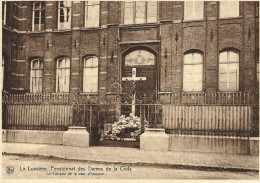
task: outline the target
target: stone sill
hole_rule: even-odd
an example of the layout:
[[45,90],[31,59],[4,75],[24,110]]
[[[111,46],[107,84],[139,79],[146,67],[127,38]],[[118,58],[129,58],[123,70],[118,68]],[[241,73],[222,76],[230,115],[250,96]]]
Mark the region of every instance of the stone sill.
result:
[[90,30],[88,31],[97,30],[101,30],[103,28],[99,27],[91,27],[85,28],[86,27],[78,29],[79,30],[85,31]]
[[174,92],[170,92],[164,91],[166,92],[158,92],[159,95],[165,95],[172,94]]
[[98,92],[89,93],[87,92],[85,93],[81,93],[78,95],[86,95],[93,96],[98,95]]
[[136,44],[151,43],[159,43],[159,40],[141,40],[139,41],[127,41],[119,42],[119,45],[128,44]]
[[155,27],[159,25],[161,23],[157,22],[154,22],[156,23],[148,23],[134,24],[119,24],[119,28],[138,28],[151,27]]
[[205,17],[204,19],[200,19],[190,20],[183,20],[183,23],[187,23],[196,22],[205,22],[206,21]]
[[202,94],[202,95],[206,93],[204,92],[181,92],[182,95],[189,94]]
[[242,19],[244,17],[240,16],[237,16],[239,17],[218,17],[218,20],[229,20]]
[[242,92],[240,91],[218,91],[217,94],[242,94]]

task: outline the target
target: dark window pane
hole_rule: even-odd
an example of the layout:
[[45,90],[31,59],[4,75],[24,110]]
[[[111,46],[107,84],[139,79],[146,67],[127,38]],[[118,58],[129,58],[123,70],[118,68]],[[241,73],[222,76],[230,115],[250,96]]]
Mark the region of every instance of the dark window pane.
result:
[[64,12],[63,8],[61,9],[60,10],[60,22],[64,22]]
[[39,24],[39,18],[37,17],[35,17],[34,22],[34,24]]
[[70,10],[71,9],[67,8],[67,18],[66,22],[69,22],[69,14]]
[[41,11],[41,19],[44,20],[40,22],[43,24],[44,23],[45,17],[45,11],[43,11],[45,10]]
[[60,16],[60,22],[64,22],[64,16]]
[[35,10],[41,9],[40,8],[40,2],[36,2],[38,3],[35,3]]
[[35,17],[39,18],[40,15],[40,11],[35,11]]
[[45,9],[45,2],[41,2],[41,9]]
[[41,17],[41,24],[45,24],[45,17]]

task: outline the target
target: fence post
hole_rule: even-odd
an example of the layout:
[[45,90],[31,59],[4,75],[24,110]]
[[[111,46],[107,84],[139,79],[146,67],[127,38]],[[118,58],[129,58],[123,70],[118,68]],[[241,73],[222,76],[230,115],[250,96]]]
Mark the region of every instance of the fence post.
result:
[[251,108],[252,112],[251,113],[252,117],[251,134],[250,136],[257,137],[258,137],[259,133],[259,97],[257,92],[255,93],[253,93],[251,97],[252,101],[251,99]]
[[2,129],[6,129],[7,127],[7,116],[8,116],[7,112],[8,112],[6,108],[7,106],[3,101],[2,106]]
[[145,120],[144,122],[145,118],[144,120],[145,116],[144,118],[145,113],[145,109],[144,111],[145,107],[146,106],[142,105],[140,107],[140,115],[141,129],[141,133],[144,133],[144,124]]

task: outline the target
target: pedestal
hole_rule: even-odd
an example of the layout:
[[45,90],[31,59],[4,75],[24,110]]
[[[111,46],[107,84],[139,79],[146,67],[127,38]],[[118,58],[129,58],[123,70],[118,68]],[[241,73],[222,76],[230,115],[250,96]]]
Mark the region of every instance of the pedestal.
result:
[[151,128],[147,128],[144,133],[140,136],[140,149],[142,150],[159,151],[169,151],[169,135],[165,133],[165,129]]
[[89,134],[86,130],[86,127],[82,127],[72,126],[68,128],[68,131],[64,132],[63,137],[63,145],[70,146],[87,147],[89,147]]
[[251,137],[249,138],[250,148],[250,155],[253,155],[258,156],[259,154],[259,137]]

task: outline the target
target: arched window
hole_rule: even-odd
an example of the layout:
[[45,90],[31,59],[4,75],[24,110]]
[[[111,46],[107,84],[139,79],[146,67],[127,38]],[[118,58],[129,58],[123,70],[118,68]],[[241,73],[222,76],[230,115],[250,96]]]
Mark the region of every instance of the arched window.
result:
[[136,66],[142,66],[140,65],[146,66],[150,66],[155,65],[155,59],[156,61],[155,55],[148,51],[144,50],[136,50],[131,52],[125,56],[125,66],[133,67]]
[[83,68],[84,66],[83,75],[83,92],[97,92],[98,90],[98,58],[95,56],[90,56],[92,57],[87,57],[84,59]]
[[66,57],[64,57],[57,60],[57,68],[56,85],[56,92],[69,92],[70,74],[70,59]]
[[157,9],[157,2],[155,1],[141,1],[127,2],[128,1],[124,2],[124,24],[131,24],[150,23],[157,22],[157,14],[158,10]]
[[193,53],[189,53],[184,55],[183,77],[183,91],[188,92],[198,92],[202,91],[203,81],[203,58],[202,54],[194,52]]
[[198,20],[203,19],[204,15],[204,2],[202,1],[185,1],[184,4],[184,20]]
[[99,27],[100,8],[100,2],[98,1],[86,1],[85,4],[85,25],[86,29],[88,27]]
[[220,13],[219,17],[221,18],[238,17],[239,15],[239,1],[222,1],[218,2],[220,3],[220,10],[219,14]]
[[239,55],[237,52],[231,51],[224,51],[226,52],[221,52],[219,55],[219,91],[239,91]]
[[32,22],[33,20],[32,27],[32,31],[40,31],[44,30],[45,18],[45,2],[36,2],[34,3],[33,4],[33,17]]
[[41,93],[42,91],[42,86],[43,70],[43,60],[41,59],[33,59],[31,62],[31,72],[30,76],[31,74],[30,81],[30,92],[33,93]]
[[58,12],[58,29],[61,30],[66,29],[70,29],[71,27],[71,3],[73,2],[69,1],[59,1]]

